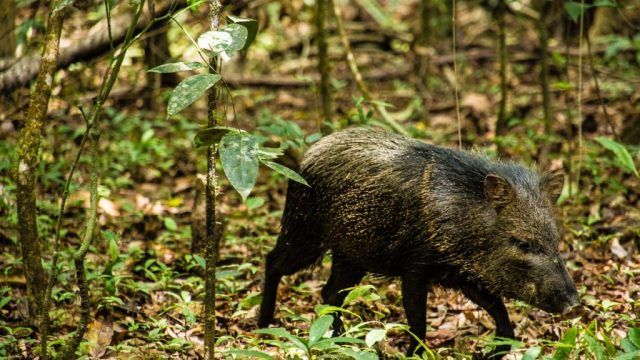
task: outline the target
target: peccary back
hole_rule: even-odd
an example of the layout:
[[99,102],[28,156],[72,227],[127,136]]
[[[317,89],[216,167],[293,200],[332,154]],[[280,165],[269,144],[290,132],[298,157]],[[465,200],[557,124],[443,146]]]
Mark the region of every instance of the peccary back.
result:
[[[516,163],[492,161],[481,155],[430,145],[408,138],[384,132],[364,129],[350,129],[327,136],[311,147],[301,161],[300,172],[311,187],[290,182],[282,222],[282,230],[276,246],[267,257],[264,294],[259,325],[265,326],[272,321],[277,286],[281,277],[313,264],[327,250],[333,255],[332,274],[322,293],[326,303],[340,306],[345,294],[339,290],[358,284],[365,273],[401,277],[403,284],[403,300],[410,326],[417,336],[424,337],[426,291],[430,283],[461,290],[472,300],[487,310],[495,318],[498,336],[514,337],[501,297],[517,298],[548,311],[558,312],[577,304],[577,293],[557,251],[558,234],[552,206],[563,186],[563,174],[544,175]],[[411,351],[418,345],[412,340]]]

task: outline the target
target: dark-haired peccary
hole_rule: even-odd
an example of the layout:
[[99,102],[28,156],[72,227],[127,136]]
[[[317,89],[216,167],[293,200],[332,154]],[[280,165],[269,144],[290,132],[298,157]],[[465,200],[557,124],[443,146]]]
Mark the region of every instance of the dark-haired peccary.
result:
[[[460,290],[471,300],[486,310],[496,322],[496,336],[514,338],[514,333],[502,297],[518,299],[550,312],[561,312],[578,304],[579,296],[558,252],[558,233],[552,209],[564,186],[561,173],[542,175],[517,163],[492,161],[480,155],[426,144],[412,139],[384,132],[364,129],[350,129],[327,136],[312,146],[301,160],[300,171],[311,187],[290,182],[283,216],[281,233],[275,247],[267,256],[263,295],[258,325],[264,328],[273,320],[277,289],[281,276],[292,274],[315,263],[327,250],[332,252],[331,276],[322,291],[324,302],[339,307],[347,294],[340,290],[357,285],[366,273],[401,277],[404,309],[412,332],[420,339],[424,339],[426,328],[426,301],[429,285],[437,285]],[[408,352],[413,353],[418,343],[413,338]],[[505,345],[497,351],[509,350]],[[338,319],[333,326],[341,325]]]

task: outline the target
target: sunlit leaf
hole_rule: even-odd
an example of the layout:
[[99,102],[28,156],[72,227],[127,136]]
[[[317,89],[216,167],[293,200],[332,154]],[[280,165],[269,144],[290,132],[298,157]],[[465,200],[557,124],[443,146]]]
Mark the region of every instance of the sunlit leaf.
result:
[[538,359],[538,358],[541,353],[542,349],[539,347],[530,347],[523,355],[522,360],[534,360]]
[[309,346],[311,347],[319,340],[320,340],[329,329],[333,321],[333,317],[330,315],[324,315],[315,320],[311,326],[309,332]]
[[174,63],[169,63],[157,66],[147,71],[149,72],[162,73],[172,73],[176,72],[192,70],[205,67],[205,65],[199,62],[178,62]]
[[568,360],[570,357],[570,355],[575,347],[577,335],[578,331],[576,327],[572,327],[571,329],[567,330],[564,336],[558,345],[558,347],[553,357],[553,360]]
[[256,358],[265,359],[269,360],[272,359],[272,356],[266,353],[259,351],[254,350],[250,350],[232,349],[233,350],[226,351],[225,354],[240,356],[240,358],[245,358],[252,359]]
[[365,338],[365,342],[369,348],[370,347],[371,347],[378,342],[384,339],[386,335],[386,330],[384,329],[372,329],[366,334]]
[[284,166],[274,162],[270,161],[262,161],[263,164],[282,175],[292,180],[307,186],[309,185],[304,178],[294,171]]
[[224,61],[228,61],[233,53],[242,50],[246,42],[248,35],[248,30],[244,26],[237,24],[229,24],[219,31],[208,31],[202,34],[198,39],[198,46],[210,56],[219,55]]
[[584,341],[585,339],[587,349],[595,356],[596,360],[604,360],[605,358],[604,349],[597,339],[590,335],[586,333],[583,336]]
[[169,100],[167,111],[169,117],[180,112],[197,100],[203,93],[218,82],[222,78],[217,74],[199,74],[190,77],[182,81],[173,91]]
[[258,141],[255,137],[245,133],[233,132],[229,132],[221,138],[219,150],[222,164],[225,173],[230,183],[240,194],[244,201],[252,190],[256,182],[259,165],[257,154],[258,148]]
[[229,22],[243,26],[247,29],[247,35],[244,46],[243,46],[242,50],[246,50],[253,42],[257,34],[258,28],[258,21],[254,19],[236,17],[228,14],[227,18]]
[[618,160],[624,168],[634,174],[635,176],[640,178],[640,175],[636,167],[633,159],[631,155],[628,151],[625,146],[611,139],[604,137],[599,137],[595,139],[599,143],[605,148],[613,152]]

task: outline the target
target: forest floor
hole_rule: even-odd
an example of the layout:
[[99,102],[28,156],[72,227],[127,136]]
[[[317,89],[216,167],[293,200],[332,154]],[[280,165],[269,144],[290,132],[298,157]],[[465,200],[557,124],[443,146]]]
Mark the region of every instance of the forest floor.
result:
[[[508,309],[519,341],[512,357],[519,358],[529,349],[539,346],[544,354],[557,354],[567,347],[573,352],[565,358],[606,358],[611,354],[631,354],[640,344],[640,278],[640,181],[594,140],[599,136],[612,136],[611,124],[621,133],[629,116],[638,116],[640,94],[634,90],[640,80],[637,50],[621,50],[614,59],[605,57],[607,46],[598,46],[596,62],[609,119],[605,115],[587,66],[583,96],[583,160],[578,159],[576,128],[566,114],[577,116],[575,90],[577,58],[571,57],[570,84],[564,77],[562,52],[556,48],[553,69],[554,137],[543,132],[535,50],[524,45],[535,41],[535,34],[521,29],[510,38],[510,120],[509,134],[496,138],[494,126],[499,101],[497,59],[490,28],[484,36],[472,37],[476,11],[468,11],[460,46],[459,70],[463,147],[481,149],[495,157],[495,142],[502,142],[508,156],[532,164],[541,143],[553,144],[547,167],[569,169],[581,161],[583,179],[571,195],[564,193],[557,212],[563,227],[561,251],[582,298],[583,310],[566,317],[554,316],[518,301],[508,301]],[[203,296],[203,259],[191,252],[192,216],[197,188],[196,173],[203,173],[205,152],[195,149],[192,139],[204,114],[204,106],[166,121],[163,102],[156,108],[144,109],[137,95],[125,92],[105,112],[102,145],[104,152],[99,210],[100,235],[89,255],[88,277],[95,310],[81,352],[93,358],[200,358],[203,352],[202,302]],[[304,356],[292,349],[292,340],[275,341],[255,333],[265,256],[277,238],[286,192],[286,180],[262,168],[255,189],[245,203],[221,175],[218,208],[224,229],[221,241],[216,308],[219,357],[230,358],[229,350],[250,349],[281,357]],[[382,38],[354,43],[354,49],[372,93],[394,106],[392,110],[414,136],[439,145],[457,146],[456,111],[452,83],[452,65],[446,45],[438,46],[426,90],[411,64],[418,61],[404,48]],[[4,284],[0,292],[0,356],[34,358],[36,333],[24,323],[27,312],[24,300],[25,284],[17,245],[14,183],[9,177],[17,133],[3,123],[0,152],[12,155],[0,161],[0,263]],[[318,96],[309,86],[255,87],[237,85],[233,88],[234,111],[229,111],[230,126],[259,131],[276,144],[300,138],[294,122],[306,136],[317,132]],[[427,345],[441,355],[462,359],[490,344],[494,325],[489,315],[454,291],[436,287],[429,295]],[[63,180],[74,157],[83,122],[69,99],[59,98],[52,100],[52,120],[42,147],[38,219],[42,236],[50,239]],[[395,324],[406,324],[398,280],[367,277],[346,306],[346,326],[354,329],[352,335],[364,339],[372,330],[389,328],[382,341],[373,346],[387,357],[400,357],[408,343],[408,334]],[[77,323],[79,302],[70,258],[82,235],[84,214],[88,203],[86,160],[83,156],[63,222],[64,233],[62,271],[54,296],[52,347],[58,349]],[[310,25],[301,21],[272,30],[282,42],[282,47],[250,51],[243,65],[238,61],[225,66],[223,73],[235,78],[283,78],[303,81],[315,75],[315,58],[308,55],[310,47],[302,41]],[[305,339],[311,323],[322,312],[320,291],[329,275],[329,255],[315,267],[286,278],[280,286],[275,324]],[[375,117],[358,111],[356,90],[337,44],[332,50],[337,127],[375,124]],[[76,75],[93,74],[88,68],[65,70],[61,79],[67,86]],[[140,69],[130,66],[121,87]],[[632,154],[638,154],[637,142],[629,146]],[[78,93],[89,90],[75,83]]]

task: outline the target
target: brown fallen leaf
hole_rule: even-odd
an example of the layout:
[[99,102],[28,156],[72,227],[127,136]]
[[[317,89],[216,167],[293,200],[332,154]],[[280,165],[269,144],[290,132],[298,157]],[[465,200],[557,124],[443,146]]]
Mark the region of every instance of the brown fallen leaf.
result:
[[88,348],[88,353],[92,359],[98,359],[104,355],[109,344],[110,346],[114,331],[112,322],[108,319],[98,318],[100,319],[94,319],[89,325],[87,333],[87,337],[89,341]]

